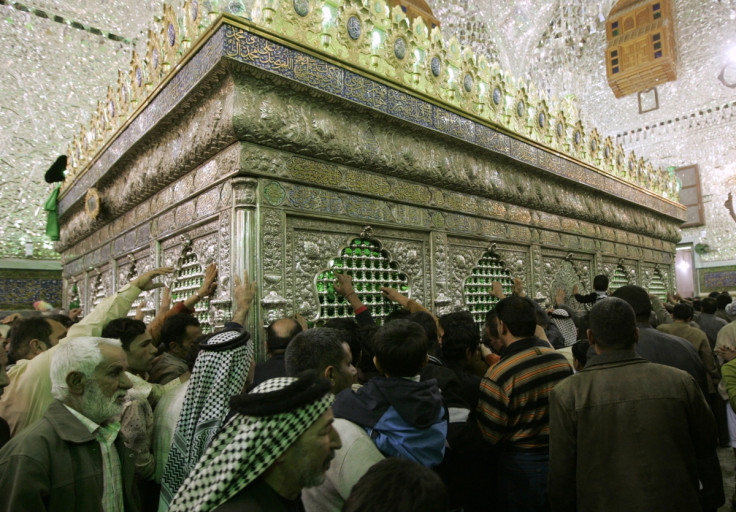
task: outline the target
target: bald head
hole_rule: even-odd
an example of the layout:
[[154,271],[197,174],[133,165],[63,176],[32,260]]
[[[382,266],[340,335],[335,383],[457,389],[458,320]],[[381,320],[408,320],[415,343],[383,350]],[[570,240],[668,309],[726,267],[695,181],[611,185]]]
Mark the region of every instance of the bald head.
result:
[[302,327],[296,319],[292,318],[283,318],[275,321],[269,325],[266,331],[267,337],[267,346],[269,353],[284,351],[293,338],[302,331]]

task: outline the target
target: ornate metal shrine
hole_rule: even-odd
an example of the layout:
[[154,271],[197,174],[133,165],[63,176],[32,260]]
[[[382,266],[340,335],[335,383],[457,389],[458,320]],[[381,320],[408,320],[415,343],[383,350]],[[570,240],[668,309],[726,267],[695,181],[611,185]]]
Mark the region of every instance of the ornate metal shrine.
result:
[[[313,30],[320,11],[317,1],[280,2],[278,12],[259,11],[260,24],[229,16],[204,21],[190,2],[182,28],[172,16],[165,17],[168,28],[157,47],[161,60],[134,58],[132,69],[93,126],[73,143],[69,153],[74,166],[60,198],[59,215],[66,304],[77,282],[83,307],[89,310],[102,293],[111,293],[124,285],[134,266],[137,274],[163,264],[177,268],[169,283],[177,299],[196,289],[206,264],[215,260],[220,268],[217,294],[197,313],[209,329],[218,327],[231,315],[230,295],[234,276],[246,268],[259,287],[251,330],[279,317],[299,313],[313,321],[351,315],[350,308],[334,294],[331,272],[351,272],[360,297],[379,319],[391,309],[378,292],[380,286],[395,286],[438,313],[469,308],[479,321],[492,302],[486,295],[491,281],[500,279],[508,291],[511,277],[521,278],[530,297],[553,298],[556,288],[589,290],[594,274],[603,273],[635,283],[671,289],[675,246],[685,209],[672,199],[676,191],[668,177],[640,160],[625,166],[622,149],[615,150],[569,113],[548,109],[546,102],[498,74],[492,76],[464,53],[455,63],[451,44],[431,39],[420,17],[410,25],[398,7],[391,12],[382,1],[340,3],[325,30],[332,47],[320,48],[326,39],[294,34],[295,21],[303,17],[306,32]],[[412,56],[425,43],[423,61],[401,67],[401,77],[370,71],[371,59],[363,60],[364,32],[379,25],[376,16],[383,16],[381,45],[399,48],[396,23]],[[431,81],[436,55],[443,55],[438,66],[459,66],[469,77],[453,96],[442,88],[448,76]],[[462,96],[467,83],[472,90],[491,79],[487,97]],[[411,68],[423,76],[415,89],[400,81],[411,79]],[[146,297],[146,314],[159,303],[154,293]],[[93,197],[97,208],[87,212],[85,197]],[[267,20],[282,19],[279,32]],[[385,54],[375,66],[385,71]]]

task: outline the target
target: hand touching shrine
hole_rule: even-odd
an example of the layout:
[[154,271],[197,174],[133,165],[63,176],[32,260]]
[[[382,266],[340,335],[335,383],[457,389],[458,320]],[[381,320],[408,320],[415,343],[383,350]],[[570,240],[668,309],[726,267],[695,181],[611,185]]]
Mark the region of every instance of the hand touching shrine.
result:
[[174,271],[173,267],[160,267],[144,273],[133,280],[130,284],[138,288],[143,291],[148,291],[157,288],[163,287],[164,283],[154,283],[153,279],[159,276],[169,274]]
[[243,280],[236,274],[234,278],[233,298],[234,310],[232,321],[241,325],[244,325],[249,311],[254,300],[256,288],[256,282],[249,282],[249,276],[247,270],[243,270]]

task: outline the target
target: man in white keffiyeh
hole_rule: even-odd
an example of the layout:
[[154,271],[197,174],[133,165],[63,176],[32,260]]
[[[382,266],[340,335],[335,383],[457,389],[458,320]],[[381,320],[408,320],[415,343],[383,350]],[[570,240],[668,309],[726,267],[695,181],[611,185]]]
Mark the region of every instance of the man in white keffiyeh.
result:
[[281,512],[304,511],[299,494],[303,488],[321,484],[336,450],[341,447],[340,437],[332,427],[333,418],[330,406],[335,397],[330,392],[331,384],[311,370],[294,377],[273,378],[262,383],[250,393],[234,397],[230,404],[235,414],[215,437],[205,453],[183,484],[171,504],[170,512],[212,511]]
[[253,379],[254,344],[247,332],[242,330],[226,330],[210,336],[199,344],[200,351],[197,357],[188,386],[179,418],[174,432],[168,457],[161,478],[161,491],[159,510],[166,510],[173,497],[201,456],[221,426],[229,411],[228,403],[231,397],[241,393]]

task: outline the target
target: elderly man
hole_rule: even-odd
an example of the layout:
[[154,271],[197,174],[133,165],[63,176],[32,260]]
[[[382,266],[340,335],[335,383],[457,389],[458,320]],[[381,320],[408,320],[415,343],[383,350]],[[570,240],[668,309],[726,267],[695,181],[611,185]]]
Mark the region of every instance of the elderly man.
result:
[[549,487],[550,503],[553,511],[670,511],[675,512],[714,511],[724,500],[720,468],[716,454],[716,424],[703,395],[693,378],[683,371],[664,365],[651,363],[637,355],[634,348],[640,334],[634,309],[622,299],[611,297],[596,304],[590,312],[588,339],[598,355],[575,375],[557,384],[550,393],[550,458]]
[[[22,373],[13,376],[10,385],[6,388],[0,403],[0,415],[9,423],[13,436],[21,431],[41,418],[53,399],[49,377],[50,361],[56,350],[70,339],[85,336],[100,336],[103,328],[113,319],[126,316],[133,302],[142,291],[147,291],[164,285],[152,282],[155,277],[171,273],[173,269],[165,267],[149,271],[136,278],[114,295],[106,298],[81,322],[72,326],[69,330],[65,339],[60,340],[58,344],[43,352],[27,362]],[[129,375],[135,387],[139,389],[142,396],[155,395],[154,403],[168,388],[151,385],[139,378]],[[134,346],[144,351],[142,336]],[[181,382],[171,383],[173,388]]]
[[331,385],[328,380],[319,378],[316,372],[308,371],[296,378],[286,377],[271,379],[257,386],[252,392],[233,397],[231,405],[236,414],[220,431],[176,495],[169,510],[173,512],[201,511],[285,512],[302,509],[300,495],[303,488],[319,485],[322,481],[336,450],[341,447],[340,437],[332,427],[333,418],[330,406],[334,398],[330,391]]
[[255,377],[251,389],[255,387],[266,380],[277,377],[287,376],[285,365],[285,354],[286,350],[293,338],[303,331],[307,329],[306,321],[300,316],[277,319],[266,328],[266,347],[269,358],[265,361],[257,363],[255,370]]
[[50,369],[52,389],[55,399],[41,419],[9,442],[0,452],[0,509],[37,511],[50,510],[81,511],[132,511],[140,509],[133,485],[133,461],[118,434],[120,426],[116,421],[122,410],[125,393],[133,386],[126,373],[126,357],[118,340],[90,337],[81,337],[69,340],[55,350]]

